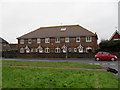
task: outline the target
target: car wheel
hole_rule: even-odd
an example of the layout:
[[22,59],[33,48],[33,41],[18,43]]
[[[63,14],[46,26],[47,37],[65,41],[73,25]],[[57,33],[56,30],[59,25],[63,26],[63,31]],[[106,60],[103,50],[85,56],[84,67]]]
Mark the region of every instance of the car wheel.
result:
[[115,61],[115,58],[111,58],[112,61]]
[[101,59],[97,57],[95,60],[98,61]]

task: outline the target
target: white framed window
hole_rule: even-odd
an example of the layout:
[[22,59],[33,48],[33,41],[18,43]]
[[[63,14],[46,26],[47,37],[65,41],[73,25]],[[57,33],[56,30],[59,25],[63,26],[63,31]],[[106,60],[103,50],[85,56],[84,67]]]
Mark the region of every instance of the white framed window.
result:
[[20,44],[24,44],[24,39],[20,39]]
[[30,53],[30,50],[27,45],[26,45],[25,49],[26,53]]
[[20,53],[24,53],[25,52],[24,48],[20,48]]
[[32,43],[32,39],[28,39],[28,44],[31,44]]
[[55,48],[55,53],[60,53],[60,48]]
[[45,48],[45,53],[50,53],[50,48]]
[[57,43],[60,43],[60,38],[55,38],[55,42]]
[[83,48],[80,48],[78,49],[79,53],[83,53]]
[[50,38],[45,38],[45,43],[50,43]]
[[34,52],[34,50],[35,49],[31,48],[31,52]]
[[43,53],[43,48],[39,45],[37,49],[38,49],[39,53]]
[[67,51],[67,46],[65,45],[63,45],[62,48],[63,53],[66,53]]
[[30,53],[30,49],[28,49],[30,48],[26,49],[26,53]]
[[92,52],[92,48],[91,47],[87,47],[86,49],[86,53]]
[[81,44],[76,48],[78,48],[78,52],[81,53],[83,53],[83,46]]
[[64,48],[63,51],[63,53],[67,53],[67,48]]
[[69,37],[66,37],[65,40],[65,42],[69,42]]
[[43,53],[43,48],[39,48],[38,51],[39,49],[39,53]]
[[92,42],[92,37],[88,37],[87,35],[86,40],[86,42]]
[[37,42],[38,44],[41,43],[41,39],[39,38],[37,38]]
[[74,48],[74,52],[77,52],[77,48]]
[[80,42],[80,37],[76,37],[76,42]]
[[68,51],[71,52],[72,52],[72,48],[69,48]]

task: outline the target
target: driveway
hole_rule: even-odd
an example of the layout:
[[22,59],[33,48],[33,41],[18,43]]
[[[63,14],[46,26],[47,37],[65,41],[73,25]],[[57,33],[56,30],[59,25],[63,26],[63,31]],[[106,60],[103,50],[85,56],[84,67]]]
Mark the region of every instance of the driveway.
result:
[[8,60],[21,61],[40,61],[53,62],[71,62],[80,63],[84,63],[91,64],[100,65],[104,67],[110,67],[115,69],[118,70],[118,62],[120,61],[95,61],[94,59],[90,58],[86,58],[72,59],[17,59],[13,58],[15,59],[11,58],[12,59],[8,58],[2,58],[4,59],[0,59],[1,60]]

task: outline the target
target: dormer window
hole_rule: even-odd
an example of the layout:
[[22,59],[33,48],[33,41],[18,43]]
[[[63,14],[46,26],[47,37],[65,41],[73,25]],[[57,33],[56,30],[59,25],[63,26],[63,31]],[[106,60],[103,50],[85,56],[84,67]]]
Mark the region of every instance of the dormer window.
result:
[[60,30],[62,31],[66,31],[66,28],[61,28]]

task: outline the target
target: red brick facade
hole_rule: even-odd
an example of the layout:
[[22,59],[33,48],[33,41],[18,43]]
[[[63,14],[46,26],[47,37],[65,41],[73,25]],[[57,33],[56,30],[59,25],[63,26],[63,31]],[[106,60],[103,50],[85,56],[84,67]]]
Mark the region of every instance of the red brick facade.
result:
[[[32,39],[32,43],[30,44],[28,44],[28,39],[24,39],[24,44],[20,44],[20,39],[18,39],[18,50],[20,53],[20,48],[25,48],[27,45],[28,47],[31,51],[31,48],[36,49],[40,46],[39,45],[43,48],[43,53],[45,53],[45,49],[44,51],[45,48],[50,48],[50,53],[55,53],[55,48],[60,48],[60,50],[61,48],[60,53],[63,53],[62,49],[62,45],[63,47],[64,45],[68,47],[66,48],[71,48],[71,50],[70,52],[74,53],[72,52],[79,53],[78,50],[77,46],[78,47],[80,44],[83,48],[83,53],[88,51],[86,51],[86,48],[90,47],[92,50],[92,52],[95,52],[97,48],[97,41],[96,37],[92,37],[92,41],[90,42],[86,42],[86,37],[80,37],[80,42],[76,42],[76,37],[69,37],[69,42],[65,42],[65,38],[63,37],[64,38],[60,38],[60,43],[56,43],[55,40],[55,38],[50,38],[50,43],[45,43],[45,38],[42,38],[40,44],[37,43],[37,37],[36,39]],[[32,52],[30,51],[30,53],[32,53],[38,52],[39,53],[37,49],[37,51],[35,50]],[[77,52],[74,51],[74,48],[77,48]]]
[[[83,35],[85,34],[78,36],[78,35],[74,36],[70,36],[62,37],[63,36],[59,37],[61,36],[56,37],[52,36],[54,37],[45,37],[48,38],[49,38],[49,43],[47,43],[45,42],[45,38],[39,37],[37,38],[35,37],[34,39],[33,37],[29,38],[25,38],[25,36],[23,35],[24,37],[18,38],[18,52],[21,53],[68,53],[66,52],[73,53],[87,53],[91,51],[91,52],[95,52],[97,48],[97,35],[90,32],[92,34],[90,35]],[[56,42],[56,38],[59,38],[60,40],[60,42]],[[77,41],[76,42],[77,37],[79,38],[80,36],[80,42],[79,40]],[[37,39],[40,39],[40,43],[37,42]],[[67,38],[69,42],[66,42],[65,38]],[[19,40],[23,40],[22,43],[21,45],[21,41]],[[62,32],[63,34],[65,33],[63,32]],[[23,42],[24,40],[24,44]]]
[[120,35],[118,31],[116,31],[113,35],[110,40],[120,40]]

